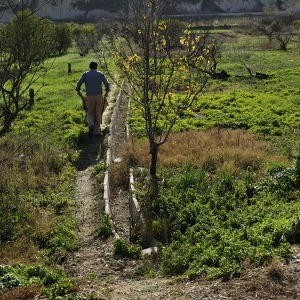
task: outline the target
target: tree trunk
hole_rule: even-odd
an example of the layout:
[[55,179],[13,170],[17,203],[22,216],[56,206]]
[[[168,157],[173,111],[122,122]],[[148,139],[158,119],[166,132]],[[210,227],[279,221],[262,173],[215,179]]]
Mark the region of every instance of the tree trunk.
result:
[[151,160],[150,167],[151,185],[151,189],[150,196],[151,200],[157,197],[159,192],[158,189],[157,167],[158,153],[158,145],[154,142],[152,141],[150,144],[150,148]]
[[287,43],[283,42],[285,41],[280,41],[280,49],[284,51],[287,51]]
[[157,169],[157,163],[158,151],[158,147],[156,143],[154,142],[153,141],[150,145],[151,162],[150,167],[150,173],[151,177],[156,177]]
[[9,132],[10,130],[11,125],[14,120],[17,116],[19,114],[15,113],[14,114],[7,112],[5,112],[4,117],[4,121],[2,125],[2,128],[0,130],[0,136],[2,136]]

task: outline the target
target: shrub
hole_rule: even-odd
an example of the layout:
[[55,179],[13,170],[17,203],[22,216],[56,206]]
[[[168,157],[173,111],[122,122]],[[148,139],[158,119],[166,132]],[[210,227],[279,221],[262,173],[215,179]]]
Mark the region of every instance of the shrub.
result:
[[51,299],[57,299],[56,296],[63,296],[75,290],[74,283],[66,277],[66,276],[61,270],[57,269],[51,270],[41,265],[37,265],[27,266],[20,264],[15,266],[5,265],[0,265],[0,290],[4,288],[10,288],[30,286],[43,286],[43,294],[48,296],[50,300]]
[[100,237],[105,238],[109,237],[112,233],[112,230],[110,220],[110,216],[107,214],[102,214],[100,218],[100,225],[96,230],[96,234]]
[[286,258],[290,257],[290,243],[299,243],[299,218],[295,218],[300,212],[300,205],[298,204],[299,188],[296,184],[297,162],[294,166],[289,168],[279,163],[273,163],[265,175],[257,176],[250,167],[243,173],[238,176],[227,171],[211,172],[196,168],[190,165],[164,173],[166,176],[158,198],[151,202],[143,202],[144,209],[151,220],[152,230],[156,238],[165,243],[165,247],[162,251],[162,273],[168,275],[183,275],[192,279],[199,276],[210,279],[220,277],[225,280],[240,274],[240,265],[245,261],[256,266],[268,264],[274,257],[279,256]]
[[141,246],[137,245],[130,245],[124,240],[120,238],[119,238],[114,241],[114,253],[116,256],[129,257],[138,257],[140,254],[142,249]]

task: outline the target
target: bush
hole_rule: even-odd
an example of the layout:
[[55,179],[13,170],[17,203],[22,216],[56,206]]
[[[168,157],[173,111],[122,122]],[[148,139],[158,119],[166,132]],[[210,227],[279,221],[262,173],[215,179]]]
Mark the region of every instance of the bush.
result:
[[[299,218],[294,217],[300,214],[299,195],[299,188],[296,184],[297,162],[294,166],[289,168],[281,164],[273,164],[268,173],[263,177],[255,177],[252,169],[248,168],[245,173],[235,176],[228,172],[209,173],[190,166],[174,170],[166,176],[159,198],[150,203],[145,202],[145,211],[151,211],[148,215],[151,219],[152,228],[156,237],[166,244],[162,252],[162,273],[166,275],[183,275],[192,279],[199,276],[211,279],[220,277],[226,280],[241,273],[240,266],[245,261],[256,266],[268,264],[274,257],[279,256],[286,258],[291,257],[290,244],[299,242]],[[126,245],[120,243],[120,252],[126,252]],[[169,221],[162,223],[163,219]]]
[[124,257],[138,257],[140,254],[142,249],[141,246],[137,245],[130,245],[124,240],[120,238],[119,238],[114,241],[114,255]]
[[44,286],[43,294],[48,296],[50,300],[51,299],[57,299],[56,296],[63,296],[75,290],[74,284],[71,280],[67,279],[66,275],[59,269],[51,270],[41,265],[37,265],[27,266],[21,264],[14,266],[4,265],[0,265],[0,290],[6,288],[13,288],[21,286]]
[[100,225],[96,230],[96,234],[100,237],[105,238],[109,237],[112,233],[112,230],[110,220],[110,216],[107,214],[102,214],[100,218]]

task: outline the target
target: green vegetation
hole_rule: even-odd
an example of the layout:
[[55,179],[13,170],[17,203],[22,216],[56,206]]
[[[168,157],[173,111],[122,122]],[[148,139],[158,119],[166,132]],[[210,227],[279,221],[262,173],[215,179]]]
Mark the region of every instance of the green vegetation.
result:
[[[46,299],[58,299],[57,296],[62,296],[76,292],[76,286],[62,271],[58,269],[54,270],[50,270],[41,265],[26,266],[21,264],[19,264],[14,267],[9,266],[5,265],[0,265],[0,290],[7,288],[23,287],[23,290],[20,290],[20,295],[25,295],[26,287],[31,286],[31,287],[35,286],[41,289],[41,294],[48,297]],[[40,288],[44,286],[46,288]]]
[[[32,279],[26,275],[27,269],[34,268],[35,264],[46,265],[50,268],[46,272],[54,272],[55,266],[65,260],[67,255],[79,247],[78,240],[74,186],[76,174],[75,167],[82,154],[79,150],[79,145],[87,139],[85,117],[81,102],[74,89],[75,84],[81,74],[88,66],[91,57],[81,57],[71,50],[67,55],[56,57],[52,68],[44,79],[44,88],[38,91],[35,96],[35,103],[31,110],[23,111],[12,126],[10,132],[0,139],[0,165],[1,169],[0,184],[0,260],[6,262],[9,266],[2,266],[8,271],[0,276],[3,283],[0,289],[10,288],[14,285],[20,289],[20,294],[32,293],[36,290],[35,285],[43,289],[43,293],[49,300],[75,291],[74,284],[64,275],[52,283],[46,284],[44,278]],[[72,64],[72,73],[68,75],[68,63]],[[40,82],[36,81],[32,88],[40,87]],[[24,264],[21,271],[18,263]]]
[[[279,51],[261,38],[248,36],[227,30],[231,37],[222,44],[222,56],[218,58],[217,71],[226,70],[231,76],[223,81],[210,79],[206,90],[190,108],[181,114],[168,141],[160,149],[158,157],[159,197],[152,199],[149,194],[149,174],[139,167],[149,165],[149,151],[143,142],[145,135],[145,122],[133,101],[129,121],[131,135],[137,139],[127,146],[128,160],[124,160],[120,168],[112,172],[115,186],[129,187],[123,175],[128,166],[124,162],[136,166],[137,194],[148,221],[148,230],[159,242],[159,251],[155,259],[155,271],[145,262],[144,271],[152,275],[158,271],[165,275],[181,275],[189,278],[204,277],[209,279],[219,277],[226,279],[239,275],[244,265],[264,265],[276,258],[290,258],[290,244],[300,243],[300,189],[300,147],[299,79],[300,61],[295,58],[299,55],[299,45],[291,41],[287,51]],[[76,81],[92,59],[92,55],[80,56],[77,50],[71,49],[68,53],[51,59],[53,65],[44,78],[39,78],[31,87],[37,87],[34,104],[31,109],[21,111],[7,134],[0,138],[0,260],[8,263],[0,266],[0,289],[19,287],[24,292],[26,288],[39,288],[49,300],[76,293],[76,284],[54,266],[63,262],[69,253],[78,249],[77,225],[75,217],[74,185],[76,173],[75,167],[84,154],[79,147],[87,138],[85,121],[81,101],[74,91]],[[117,257],[138,258],[142,249],[139,245],[131,245],[122,239],[117,239],[114,244],[114,253]],[[109,218],[102,215],[96,235],[107,238],[111,232]],[[95,165],[93,174],[99,182],[103,181],[104,164]],[[257,71],[271,76],[266,79],[258,79],[254,75]],[[72,73],[68,72],[68,63],[72,64]],[[178,83],[179,91],[184,86]]]
[[[45,25],[56,38],[52,42],[53,49],[49,50],[48,43],[41,51],[41,55],[48,51],[43,57],[44,63],[40,69],[29,70],[22,78],[26,90],[22,90],[23,86],[15,85],[22,93],[22,101],[28,101],[27,91],[29,87],[35,90],[34,101],[30,101],[31,106],[25,109],[20,109],[15,119],[0,140],[0,260],[8,265],[2,266],[6,271],[0,274],[0,292],[6,293],[7,289],[16,288],[16,293],[33,298],[42,291],[43,295],[50,299],[57,299],[67,294],[71,295],[76,290],[75,285],[62,271],[60,277],[51,283],[45,282],[44,278],[31,279],[27,272],[27,268],[34,268],[37,264],[44,267],[46,273],[56,272],[56,266],[65,261],[68,255],[79,248],[78,233],[78,226],[75,214],[76,210],[75,193],[74,189],[77,171],[75,166],[79,166],[85,153],[80,151],[80,147],[87,139],[85,119],[85,113],[82,108],[82,103],[75,91],[75,85],[82,73],[87,69],[91,60],[98,60],[94,55],[80,56],[77,49],[70,48],[70,33],[74,34],[75,25],[69,24],[55,25],[45,21]],[[6,71],[10,80],[12,74],[7,56],[9,52],[2,47],[1,62],[7,62]],[[104,235],[111,231],[106,220],[102,220],[99,234]],[[95,167],[95,175],[99,181],[103,178],[104,167]],[[2,78],[1,87],[4,91],[10,84]],[[32,23],[41,21],[25,11]],[[33,54],[38,53],[41,44],[38,38],[38,44],[32,50]],[[0,95],[0,105],[5,111],[3,93]],[[34,38],[34,32],[31,36],[24,28],[29,38]],[[40,63],[33,55],[33,63]],[[24,57],[31,54],[27,48]],[[100,153],[105,153],[101,146]],[[47,58],[51,50],[51,58]],[[11,27],[5,27],[7,31]]]
[[[150,221],[149,228],[153,235],[163,246],[158,254],[161,265],[160,272],[166,275],[182,275],[189,278],[202,277],[209,279],[221,277],[225,280],[239,275],[244,265],[266,265],[276,258],[288,258],[290,254],[290,244],[299,243],[299,216],[300,209],[299,160],[300,108],[298,83],[300,62],[294,58],[299,55],[298,44],[290,44],[289,51],[281,51],[275,48],[266,50],[266,42],[256,36],[250,40],[239,33],[235,38],[224,42],[222,56],[219,60],[217,72],[224,70],[231,75],[227,80],[215,80],[211,79],[205,92],[194,106],[186,112],[174,126],[175,133],[159,154],[160,177],[162,181],[158,198],[153,201],[149,201],[147,173],[136,170],[140,183],[137,183],[138,196],[141,200],[147,217]],[[149,160],[143,141],[144,134],[142,117],[132,108],[130,121],[130,128],[133,135],[141,140],[129,146],[139,150],[135,152],[129,148],[131,161],[137,165],[146,167]],[[259,79],[254,76],[257,71],[271,76],[265,79]]]
[[140,254],[142,249],[141,246],[137,245],[131,245],[126,241],[123,239],[119,238],[114,241],[114,253],[116,256],[127,257],[139,257]]
[[105,238],[109,237],[112,233],[112,230],[110,222],[110,216],[107,214],[102,214],[100,218],[100,224],[96,231],[97,236],[104,238]]
[[298,202],[300,193],[298,170],[294,168],[285,168],[281,166],[277,166],[270,169],[266,176],[257,181],[254,180],[255,174],[250,168],[240,177],[234,176],[229,172],[219,172],[213,176],[203,169],[188,167],[181,168],[172,176],[167,176],[160,198],[147,206],[155,237],[167,244],[162,253],[162,273],[170,275],[177,275],[184,274],[192,278],[199,276],[210,278],[221,277],[226,278],[239,275],[241,271],[241,265],[246,262],[256,266],[269,263],[274,257],[283,257],[288,258],[290,254],[290,244],[299,243],[299,218],[300,206]]
[[[204,130],[212,127],[238,129],[244,129],[255,133],[264,138],[277,142],[283,146],[281,150],[288,154],[293,148],[293,155],[299,148],[299,139],[294,138],[300,133],[299,96],[300,91],[298,82],[300,62],[294,58],[300,53],[297,44],[293,44],[289,51],[265,50],[265,41],[256,37],[251,38],[240,35],[223,43],[222,56],[219,60],[217,71],[225,70],[231,76],[225,81],[211,79],[204,94],[200,96],[196,104],[184,114],[180,118],[174,126],[174,131],[182,132],[190,130]],[[141,115],[133,110],[129,121],[132,134],[138,137],[144,136],[143,119]],[[248,66],[255,75],[257,71],[271,76],[264,80],[250,76],[244,64]],[[132,103],[133,108],[136,103]]]

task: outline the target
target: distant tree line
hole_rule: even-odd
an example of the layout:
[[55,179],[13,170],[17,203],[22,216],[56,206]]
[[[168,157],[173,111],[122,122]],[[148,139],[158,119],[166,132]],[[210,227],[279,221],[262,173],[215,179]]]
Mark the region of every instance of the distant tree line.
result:
[[121,9],[125,9],[127,5],[127,1],[125,0],[113,0],[115,1],[109,0],[91,0],[87,2],[88,1],[82,0],[76,0],[72,7],[82,10],[88,11],[96,9],[103,9],[110,12],[115,12]]

